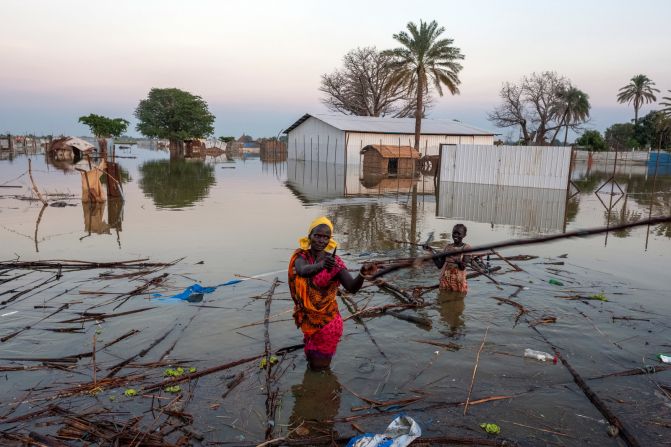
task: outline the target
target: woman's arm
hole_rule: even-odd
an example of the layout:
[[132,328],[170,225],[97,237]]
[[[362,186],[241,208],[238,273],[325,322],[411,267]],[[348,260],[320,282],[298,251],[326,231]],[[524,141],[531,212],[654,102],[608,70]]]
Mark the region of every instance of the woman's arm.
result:
[[302,277],[310,277],[315,275],[324,269],[330,269],[335,265],[335,261],[332,256],[327,256],[320,261],[313,264],[308,263],[304,258],[300,257],[297,258],[294,263],[294,267],[296,270],[296,274]]
[[366,276],[369,276],[373,274],[377,271],[377,266],[374,264],[364,264],[361,269],[359,273],[356,277],[352,277],[349,272],[345,267],[339,272],[337,276],[340,282],[347,291],[351,293],[355,293],[359,291],[362,286]]

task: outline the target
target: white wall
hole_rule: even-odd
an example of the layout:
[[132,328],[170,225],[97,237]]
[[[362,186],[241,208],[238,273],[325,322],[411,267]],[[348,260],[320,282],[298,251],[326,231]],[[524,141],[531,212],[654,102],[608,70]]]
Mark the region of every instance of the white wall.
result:
[[[347,164],[354,165],[359,165],[361,162],[360,150],[364,147],[372,144],[409,146],[414,147],[414,134],[388,134],[347,132]],[[493,145],[494,140],[494,136],[472,136],[436,135],[420,135],[420,152],[422,156],[427,155],[439,155],[440,144],[466,144]]]
[[303,160],[307,162],[326,162],[345,163],[344,156],[345,132],[337,129],[311,116],[304,122],[288,134],[288,159],[293,160]]
[[475,145],[442,145],[442,151],[440,180],[443,181],[540,188],[566,189],[568,184],[571,152],[571,147],[535,146],[497,146]]

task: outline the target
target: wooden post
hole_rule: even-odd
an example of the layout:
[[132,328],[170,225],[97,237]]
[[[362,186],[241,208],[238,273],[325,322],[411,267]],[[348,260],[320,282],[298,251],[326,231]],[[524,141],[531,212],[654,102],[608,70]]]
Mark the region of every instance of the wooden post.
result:
[[7,135],[8,139],[9,149],[11,154],[13,154],[14,150],[14,143],[13,138],[11,134],[9,134]]

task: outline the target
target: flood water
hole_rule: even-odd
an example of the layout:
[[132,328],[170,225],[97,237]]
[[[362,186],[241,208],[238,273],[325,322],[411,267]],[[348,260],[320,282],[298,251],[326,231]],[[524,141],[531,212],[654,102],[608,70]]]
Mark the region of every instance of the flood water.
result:
[[[0,236],[3,260],[64,260],[115,261],[147,258],[156,262],[180,262],[140,278],[106,279],[98,275],[110,270],[67,272],[61,279],[0,305],[0,338],[28,326],[32,327],[0,344],[0,409],[0,429],[14,434],[32,431],[55,436],[61,425],[38,420],[2,422],[55,403],[77,414],[100,410],[122,425],[135,415],[146,430],[155,430],[164,415],[147,411],[174,400],[174,395],[156,391],[154,398],[122,396],[125,389],[161,382],[167,362],[151,367],[161,357],[200,370],[264,353],[264,295],[276,275],[282,282],[273,295],[269,334],[273,349],[299,344],[303,338],[291,319],[292,303],[285,283],[287,262],[312,219],[324,214],[334,222],[338,253],[352,270],[368,260],[420,255],[413,246],[395,241],[423,242],[434,233],[436,248],[446,243],[455,222],[468,226],[467,243],[474,245],[635,221],[650,216],[671,215],[671,172],[663,169],[656,174],[645,164],[617,165],[615,180],[626,194],[611,195],[611,184],[595,193],[612,175],[613,165],[577,163],[572,176],[579,191],[551,191],[441,183],[422,177],[418,183],[400,181],[372,182],[340,166],[324,166],[296,161],[266,162],[254,157],[177,161],[160,151],[135,146],[119,150],[124,199],[92,208],[81,203],[80,173],[48,164],[43,155],[31,155],[34,179],[43,192],[75,195],[64,199],[68,206],[43,208],[41,203],[18,198],[31,195],[25,154],[0,161],[0,185],[17,185],[21,188],[0,188]],[[365,326],[348,319],[330,373],[309,372],[301,350],[284,355],[274,370],[278,407],[271,436],[282,437],[304,420],[308,438],[336,431],[339,436],[382,431],[400,411],[416,419],[425,436],[488,437],[479,424],[490,421],[502,427],[500,437],[528,445],[623,445],[620,438],[609,437],[604,417],[585,396],[564,366],[523,358],[525,348],[553,351],[531,325],[551,341],[584,379],[627,370],[661,365],[656,354],[671,352],[668,264],[671,260],[671,225],[659,225],[502,251],[503,256],[533,255],[539,258],[516,262],[524,271],[515,272],[492,256],[491,264],[502,268],[498,286],[484,276],[470,280],[467,298],[457,300],[434,291],[423,295],[429,306],[403,312],[432,322],[430,327],[387,316],[365,319]],[[203,435],[202,445],[257,445],[266,435],[266,373],[256,360],[182,385],[182,411],[193,416],[192,428]],[[661,372],[587,380],[588,384],[643,446],[667,443],[671,417],[671,372]],[[93,380],[91,358],[82,358],[74,368],[40,368],[15,372],[16,365],[40,366],[20,358],[55,358],[91,351],[94,335],[99,346],[135,329],[140,332],[96,354],[98,377],[167,334],[155,347],[129,364],[117,376],[144,375],[94,395],[82,394],[51,400],[60,390]],[[27,272],[0,269],[0,297],[3,301],[52,277],[54,272]],[[174,294],[195,283],[212,287],[238,276],[264,276],[217,289],[197,303],[154,297],[152,293]],[[438,272],[432,265],[390,274],[387,280],[403,289],[437,284]],[[396,303],[395,297],[371,284],[353,297],[360,308]],[[99,321],[60,323],[88,310],[109,313],[146,308],[150,310]],[[114,308],[119,302],[103,304],[166,272],[170,274],[164,282]],[[509,283],[525,287],[514,299],[529,311],[516,322],[517,308],[500,301],[519,289]],[[416,402],[368,408],[372,403],[416,398]],[[463,410],[481,345],[468,413]],[[45,329],[77,326],[81,332],[63,333]],[[174,443],[182,433],[177,429],[165,438]],[[607,301],[569,298],[602,295]],[[440,344],[459,344],[457,352],[444,349]],[[66,303],[69,308],[40,321]],[[339,301],[343,320],[351,314]],[[553,316],[555,323],[538,323]],[[477,404],[480,399],[504,397]]]

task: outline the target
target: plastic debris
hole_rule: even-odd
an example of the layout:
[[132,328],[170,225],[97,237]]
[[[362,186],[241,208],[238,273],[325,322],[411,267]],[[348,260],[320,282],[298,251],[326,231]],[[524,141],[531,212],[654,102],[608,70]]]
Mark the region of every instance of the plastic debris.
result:
[[137,395],[137,391],[135,389],[129,388],[124,391],[124,395],[128,397],[132,397]]
[[488,434],[497,435],[499,434],[501,430],[499,426],[497,424],[491,423],[482,423],[481,422],[480,427],[484,429]]
[[548,282],[549,282],[549,284],[558,286],[562,286],[564,285],[563,282],[559,281],[555,279],[551,278]]
[[0,317],[3,317],[12,315],[18,313],[18,311],[14,311],[10,312],[0,315]]
[[410,416],[400,415],[391,422],[383,434],[375,434],[367,433],[351,438],[346,447],[403,447],[407,446],[413,441],[421,436],[421,428]]
[[534,350],[527,348],[524,352],[524,357],[533,359],[545,362],[548,361],[552,361],[555,365],[557,362],[557,358],[555,355],[548,353]]
[[659,360],[663,363],[670,364],[671,362],[671,356],[662,354],[658,354],[658,356]]

